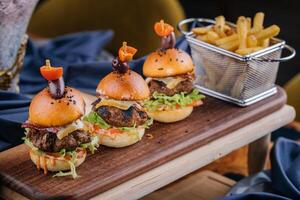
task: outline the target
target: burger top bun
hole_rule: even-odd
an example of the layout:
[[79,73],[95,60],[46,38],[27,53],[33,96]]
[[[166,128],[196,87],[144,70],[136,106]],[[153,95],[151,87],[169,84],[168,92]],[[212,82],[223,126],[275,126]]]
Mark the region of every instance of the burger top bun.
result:
[[32,101],[29,108],[29,122],[38,126],[46,127],[61,126],[71,123],[79,118],[84,115],[85,111],[85,103],[83,98],[78,90],[68,87],[65,88],[65,93],[62,98],[58,99],[52,98],[47,87],[44,89],[35,96]]
[[192,60],[190,56],[185,52],[179,49],[175,48],[172,48],[161,51],[162,50],[157,50],[157,51],[150,54],[145,61],[143,67],[143,74],[147,77],[161,78],[166,77],[174,76],[188,73],[194,71],[194,65]]
[[106,96],[113,99],[120,100],[129,100],[131,101],[144,100],[150,97],[150,92],[147,84],[145,80],[137,73],[131,70],[126,71],[128,72],[122,73],[117,72],[119,71],[114,71],[109,74],[100,81],[97,87],[97,93],[101,95]]

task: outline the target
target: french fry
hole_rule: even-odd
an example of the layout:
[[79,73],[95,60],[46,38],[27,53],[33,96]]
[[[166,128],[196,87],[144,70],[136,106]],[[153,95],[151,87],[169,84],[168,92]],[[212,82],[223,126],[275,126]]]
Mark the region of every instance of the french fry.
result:
[[247,45],[248,49],[250,47],[257,47],[258,45],[258,41],[254,35],[249,35],[247,38]]
[[267,47],[270,45],[270,39],[275,36],[279,34],[280,29],[277,25],[273,25],[268,27],[264,29],[264,18],[265,14],[262,12],[257,12],[254,17],[253,20],[249,17],[240,16],[236,23],[236,28],[229,26],[226,22],[224,16],[219,16],[215,18],[216,23],[212,26],[197,28],[192,30],[197,37],[196,38],[224,49],[235,52],[241,55],[246,55]]
[[234,51],[238,49],[239,45],[239,40],[234,40],[230,41],[226,43],[220,45],[219,47],[230,51]]
[[270,42],[270,41],[269,37],[268,39],[265,39],[260,42],[260,46],[262,46],[264,48],[268,47]]
[[212,44],[215,44],[215,42],[218,38],[219,40],[219,35],[215,32],[214,31],[210,31],[206,34],[208,42]]
[[205,42],[209,42],[208,41],[207,35],[199,35],[195,38],[197,39]]
[[246,39],[247,41],[248,28],[247,21],[245,17],[239,17],[238,21],[237,22],[237,30],[239,45],[239,49],[242,49],[247,48],[247,43]]
[[243,56],[244,56],[257,51],[263,49],[263,47],[250,47],[252,48],[248,48],[240,49],[236,50],[235,53],[239,54]]
[[196,27],[198,28],[193,28],[192,31],[194,34],[199,35],[203,35],[207,33],[211,28],[212,27]]
[[237,34],[233,34],[233,35],[222,38],[215,41],[215,44],[219,46],[223,45],[223,44],[237,40],[238,40],[238,36]]
[[263,12],[259,12],[255,14],[253,22],[253,29],[259,31],[263,29],[264,15],[264,13]]
[[254,34],[254,35],[258,40],[262,40],[274,37],[278,35],[280,31],[280,28],[276,25],[272,25],[267,28],[260,31]]
[[225,24],[225,20],[224,16],[219,16],[215,18],[216,23],[214,27],[217,33],[221,38],[226,37],[226,35],[224,29]]
[[247,22],[247,27],[248,33],[251,29],[252,23],[251,25],[252,21],[250,17],[248,17],[246,18]]

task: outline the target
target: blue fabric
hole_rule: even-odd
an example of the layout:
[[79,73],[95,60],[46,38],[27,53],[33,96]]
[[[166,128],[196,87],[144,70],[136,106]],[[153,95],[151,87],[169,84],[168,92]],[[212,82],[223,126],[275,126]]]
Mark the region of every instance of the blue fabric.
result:
[[276,200],[287,199],[300,199],[300,145],[293,141],[288,139],[283,138],[279,138],[275,144],[271,152],[271,160],[272,166],[271,170],[260,172],[252,176],[247,177],[236,184],[231,190],[228,197],[221,199],[224,200],[243,200],[252,199],[256,200],[261,199],[272,199]]
[[[20,126],[28,117],[28,107],[31,99],[23,94],[35,94],[45,87],[48,83],[40,76],[39,67],[43,65],[46,59],[49,58],[53,66],[64,66],[64,79],[67,86],[70,86],[89,93],[95,93],[95,89],[99,81],[112,70],[111,62],[99,60],[99,56],[102,49],[113,37],[113,31],[96,31],[90,32],[77,33],[63,36],[40,43],[29,41],[24,62],[24,66],[20,78],[20,84],[21,94],[15,94],[4,92],[0,92],[0,151],[6,149],[12,145],[16,145],[22,142],[23,131]],[[143,64],[145,57],[130,62],[131,68],[141,74]],[[187,42],[181,37],[177,42],[176,46],[184,50],[189,51]]]
[[85,71],[89,67],[87,66],[85,67],[84,63],[89,63],[98,61],[98,58],[104,46],[109,42],[110,42],[113,36],[113,31],[94,31],[92,32],[84,32],[71,34],[59,37],[51,40],[35,43],[30,40],[27,47],[26,54],[24,61],[24,66],[21,72],[20,81],[20,85],[21,93],[31,94],[35,94],[39,91],[46,86],[47,82],[41,76],[39,70],[40,66],[44,65],[46,59],[50,59],[53,66],[64,66],[64,74],[67,75],[68,68],[72,65],[76,65],[81,64],[81,68],[76,70]]

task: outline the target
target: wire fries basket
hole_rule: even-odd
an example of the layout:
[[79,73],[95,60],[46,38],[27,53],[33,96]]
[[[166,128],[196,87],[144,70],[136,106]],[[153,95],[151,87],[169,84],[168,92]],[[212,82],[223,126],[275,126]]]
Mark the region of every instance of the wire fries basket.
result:
[[[190,32],[183,31],[182,27],[187,24],[191,23],[195,26],[199,27],[204,26],[209,26],[215,24],[214,20],[202,18],[191,18],[181,21],[178,25],[178,29],[183,33],[191,48],[191,52],[193,60],[196,66],[196,73],[197,77],[196,85],[202,93],[242,106],[247,106],[266,98],[276,93],[277,91],[275,84],[279,63],[285,61],[289,60],[294,57],[296,53],[294,49],[285,43],[285,41],[275,38],[270,40],[270,46],[246,56],[242,56],[235,53],[196,39],[194,34],[190,31]],[[290,51],[290,55],[281,58],[281,53],[284,48]],[[229,22],[225,23],[231,27],[235,27],[235,25]]]

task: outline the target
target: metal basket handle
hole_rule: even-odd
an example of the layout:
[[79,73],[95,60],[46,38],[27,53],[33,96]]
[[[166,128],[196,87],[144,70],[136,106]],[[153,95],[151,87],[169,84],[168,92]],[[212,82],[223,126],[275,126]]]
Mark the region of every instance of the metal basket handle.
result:
[[289,60],[293,58],[293,56],[294,58],[296,54],[296,50],[292,47],[286,44],[285,44],[282,49],[286,49],[290,52],[290,56],[289,54],[288,56],[277,59],[265,59],[261,58],[263,59],[252,57],[248,60],[252,60],[262,62],[284,62]]
[[182,27],[187,24],[195,22],[201,22],[199,23],[203,22],[206,23],[215,24],[215,20],[210,19],[206,18],[187,18],[189,19],[185,19],[179,22],[177,26],[177,28],[182,34],[187,35],[191,32],[190,31],[188,32],[183,30]]

